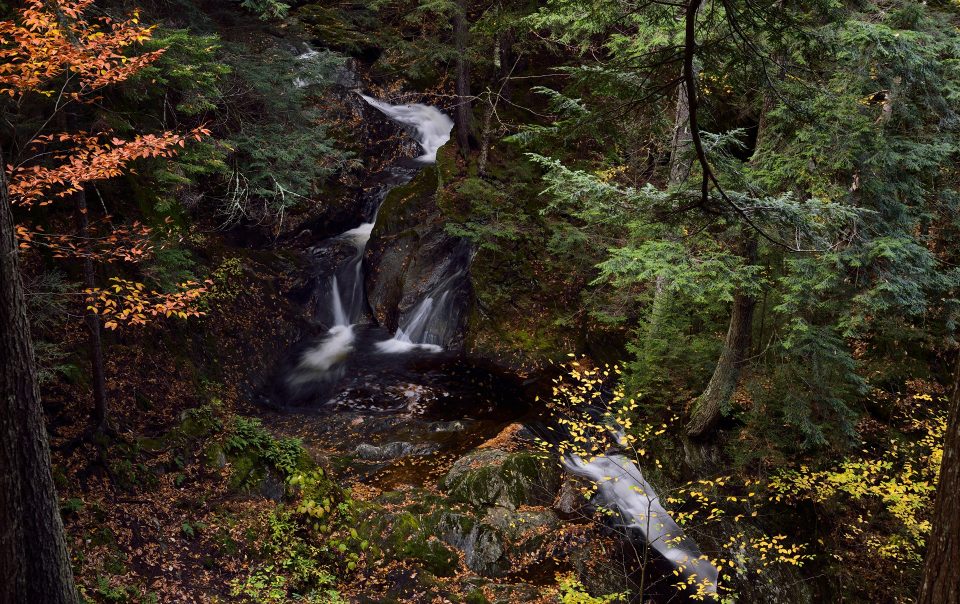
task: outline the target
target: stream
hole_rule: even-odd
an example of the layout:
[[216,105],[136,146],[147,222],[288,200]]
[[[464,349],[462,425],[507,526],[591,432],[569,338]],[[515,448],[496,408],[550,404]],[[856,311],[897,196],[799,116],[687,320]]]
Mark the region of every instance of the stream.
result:
[[[397,329],[392,333],[377,324],[367,302],[365,252],[376,227],[378,212],[391,190],[410,182],[418,172],[436,162],[438,149],[449,140],[454,122],[437,108],[421,104],[392,105],[360,93],[364,102],[406,130],[418,144],[422,154],[387,166],[363,196],[361,223],[334,237],[317,243],[308,249],[313,261],[311,273],[314,335],[304,338],[280,364],[268,396],[276,407],[284,409],[284,421],[320,442],[326,454],[351,455],[364,461],[344,468],[345,477],[385,489],[436,481],[435,471],[493,436],[510,423],[533,419],[537,412],[529,388],[520,378],[451,349],[460,322],[472,251],[467,243],[455,247],[419,298],[400,316]],[[614,524],[637,542],[646,542],[678,574],[708,581],[707,591],[715,591],[718,570],[702,557],[697,546],[670,517],[637,466],[627,458],[613,454],[591,460],[570,457],[563,462],[569,472],[598,483],[597,502],[620,513]],[[409,455],[429,457],[415,469],[392,461]]]

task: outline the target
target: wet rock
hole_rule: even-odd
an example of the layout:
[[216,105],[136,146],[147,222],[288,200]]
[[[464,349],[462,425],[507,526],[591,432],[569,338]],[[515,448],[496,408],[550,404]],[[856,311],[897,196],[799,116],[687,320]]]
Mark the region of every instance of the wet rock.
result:
[[451,499],[477,507],[497,505],[510,509],[526,504],[533,505],[548,504],[553,500],[559,481],[559,470],[554,460],[542,455],[530,452],[509,453],[496,449],[478,449],[457,460],[442,482],[442,486],[448,493]]
[[495,507],[489,509],[483,519],[484,523],[497,529],[505,536],[512,541],[520,541],[527,537],[533,532],[540,532],[553,530],[559,526],[560,521],[556,514],[548,509],[518,510],[512,510],[501,507]]
[[435,297],[434,304],[439,304],[442,295],[445,309],[427,329],[446,348],[460,348],[463,342],[463,328],[472,296],[467,271],[472,253],[471,247],[466,241],[448,234],[445,227],[446,219],[438,205],[438,190],[451,169],[452,150],[441,149],[436,166],[427,166],[409,183],[391,190],[381,207],[367,250],[365,260],[369,269],[366,275],[367,296],[378,322],[392,332],[400,325],[410,321],[426,298]]
[[265,498],[278,502],[282,500],[286,492],[286,486],[284,481],[273,471],[267,470],[259,483],[258,492]]
[[374,461],[395,459],[401,457],[416,455],[423,455],[431,453],[435,450],[435,447],[427,443],[420,443],[416,444],[402,441],[395,441],[378,446],[366,443],[359,445],[355,450],[355,454],[362,459]]
[[499,577],[515,572],[541,545],[543,541],[539,537],[559,527],[559,519],[549,509],[519,511],[497,506],[488,509],[479,521],[472,515],[456,512],[445,512],[437,523],[438,536],[446,543],[463,552],[465,565],[471,570],[484,577]]
[[472,516],[459,513],[444,513],[437,524],[438,535],[446,543],[463,552],[465,562],[468,568],[482,576],[493,577],[503,575],[510,566],[505,556],[506,545],[503,537],[496,527],[478,521]]
[[562,514],[569,515],[578,514],[589,505],[589,501],[583,492],[590,484],[581,477],[573,475],[564,471],[557,494],[553,502],[553,508]]

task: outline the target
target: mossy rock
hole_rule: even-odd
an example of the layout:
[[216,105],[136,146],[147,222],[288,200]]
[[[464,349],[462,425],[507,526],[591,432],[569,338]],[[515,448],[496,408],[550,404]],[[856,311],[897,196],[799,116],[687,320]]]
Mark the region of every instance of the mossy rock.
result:
[[425,218],[436,211],[436,196],[440,181],[440,171],[434,166],[426,166],[409,183],[393,188],[386,196],[377,214],[377,221],[371,237],[397,235],[417,228]]
[[204,465],[210,469],[223,469],[227,464],[227,458],[224,450],[221,444],[216,442],[212,442],[207,445],[204,450],[202,456]]
[[240,456],[230,456],[229,461],[231,471],[228,486],[231,491],[249,491],[264,478],[267,470],[263,464],[259,463],[259,458],[255,455],[242,455]]
[[457,460],[442,482],[442,486],[453,501],[465,503],[475,507],[500,506],[513,510],[524,504],[537,505],[549,503],[553,498],[559,484],[559,468],[554,460],[546,456],[530,452],[509,453],[495,449],[479,449]]
[[501,507],[495,507],[489,509],[483,519],[484,523],[496,528],[512,542],[519,542],[525,540],[531,533],[552,530],[559,526],[560,521],[557,515],[549,509],[511,510]]
[[436,526],[431,516],[417,516],[405,511],[391,517],[388,521],[390,534],[386,541],[391,553],[398,559],[412,558],[420,561],[426,570],[438,576],[450,576],[457,570],[458,558],[454,551],[436,537]]

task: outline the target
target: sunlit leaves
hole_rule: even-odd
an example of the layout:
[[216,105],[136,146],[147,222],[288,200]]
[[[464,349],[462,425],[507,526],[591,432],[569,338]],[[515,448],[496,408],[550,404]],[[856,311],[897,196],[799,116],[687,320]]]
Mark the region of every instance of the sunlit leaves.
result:
[[209,283],[185,282],[179,285],[178,291],[167,293],[147,289],[144,284],[114,277],[109,287],[85,290],[87,309],[97,314],[102,318],[107,329],[115,329],[122,325],[144,325],[154,318],[169,317],[184,319],[200,316],[204,313],[197,308],[197,301],[207,290]]

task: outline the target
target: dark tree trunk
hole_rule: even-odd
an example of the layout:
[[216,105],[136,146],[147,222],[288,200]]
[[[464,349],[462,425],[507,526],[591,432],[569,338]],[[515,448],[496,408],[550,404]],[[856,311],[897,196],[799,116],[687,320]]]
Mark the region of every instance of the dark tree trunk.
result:
[[687,87],[681,84],[678,88],[678,96],[675,111],[674,129],[671,147],[669,183],[675,186],[681,184],[689,177],[694,159],[692,151],[692,134],[690,124],[690,108]]
[[74,604],[78,601],[51,472],[50,454],[37,384],[33,350],[19,269],[13,218],[8,197],[5,171],[0,168],[0,360],[0,459],[0,602],[7,604]]
[[[687,434],[692,438],[700,438],[709,435],[717,425],[723,410],[729,403],[739,383],[742,369],[750,352],[753,319],[756,302],[756,298],[741,291],[735,294],[730,321],[723,348],[712,377],[705,390],[695,401],[690,420],[687,426]],[[757,242],[752,236],[746,244],[743,256],[749,262],[753,262],[756,256]]]
[[[108,412],[106,396],[105,378],[101,336],[101,328],[99,315],[92,311],[85,309],[84,320],[88,334],[88,354],[91,365],[94,404],[91,416],[95,432],[104,432],[108,426]],[[78,235],[82,238],[87,238],[89,234],[89,220],[85,193],[82,189],[74,195]],[[92,259],[86,255],[82,260],[83,285],[85,289],[92,289],[96,286],[94,265]]]
[[469,25],[466,12],[467,8],[465,0],[459,0],[454,18],[454,40],[457,52],[455,90],[457,103],[454,118],[457,134],[457,142],[461,155],[466,158],[470,149],[470,141],[473,136],[472,111],[470,93],[470,67],[467,55],[469,40]]
[[[669,167],[669,185],[674,186],[681,185],[689,176],[694,160],[690,127],[688,91],[682,84],[678,88],[678,95],[675,110],[675,118]],[[668,290],[669,283],[666,277],[658,276],[655,281],[653,298],[650,309],[650,317],[647,332],[648,340],[653,341],[658,339],[662,333],[668,310],[670,296]]]
[[950,407],[931,533],[927,543],[927,552],[918,604],[960,604],[960,352],[958,352],[953,391],[950,400]]
[[[492,119],[499,97],[494,95],[492,88],[488,88],[486,102],[483,109],[480,146],[478,161],[478,175],[483,177],[486,172],[492,135]],[[503,72],[503,63],[501,54],[501,41],[500,34],[496,35],[493,50],[494,86],[509,75]]]

